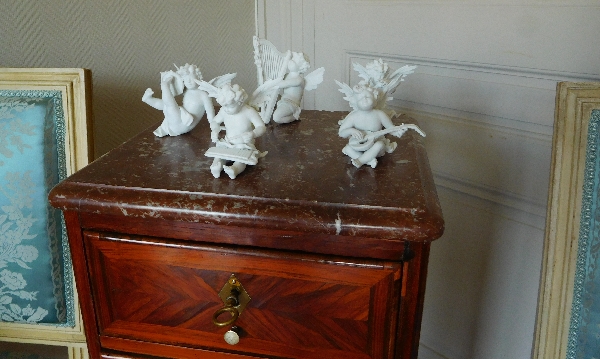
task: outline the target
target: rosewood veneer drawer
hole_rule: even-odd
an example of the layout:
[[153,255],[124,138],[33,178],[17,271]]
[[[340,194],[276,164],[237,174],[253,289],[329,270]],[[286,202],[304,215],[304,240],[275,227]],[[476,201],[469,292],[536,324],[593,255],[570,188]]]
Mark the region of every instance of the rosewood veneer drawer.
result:
[[[396,335],[403,266],[401,262],[365,261],[357,259],[231,247],[174,242],[146,237],[137,237],[84,231],[84,240],[100,340],[104,349],[142,354],[157,353],[156,347],[168,345],[176,348],[177,356],[208,358],[207,351],[222,352],[217,357],[238,353],[258,357],[312,359],[342,359],[393,358]],[[242,330],[238,345],[227,344],[222,337],[229,327],[220,328],[212,323],[213,314],[225,305],[217,294],[233,273],[252,298],[235,323]]]

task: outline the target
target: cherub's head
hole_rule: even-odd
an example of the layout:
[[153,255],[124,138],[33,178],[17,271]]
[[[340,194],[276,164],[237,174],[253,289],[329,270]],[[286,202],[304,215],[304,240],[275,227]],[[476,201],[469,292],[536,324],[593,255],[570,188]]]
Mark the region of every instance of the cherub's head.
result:
[[353,91],[354,93],[352,97],[352,104],[355,105],[351,107],[364,111],[368,111],[373,109],[377,98],[379,94],[378,90],[368,85],[361,84],[353,87]]
[[202,72],[198,69],[196,65],[188,64],[187,63],[180,67],[175,66],[177,70],[177,74],[181,77],[184,83],[187,88],[197,88],[197,83],[193,80],[202,80]]
[[311,67],[310,62],[308,57],[306,54],[299,52],[292,52],[292,56],[290,61],[288,64],[288,69],[291,71],[296,71],[300,73],[304,73]]
[[241,109],[248,97],[247,93],[237,84],[232,85],[230,84],[224,84],[218,91],[217,95],[216,100],[222,107],[224,111],[228,114],[235,114]]

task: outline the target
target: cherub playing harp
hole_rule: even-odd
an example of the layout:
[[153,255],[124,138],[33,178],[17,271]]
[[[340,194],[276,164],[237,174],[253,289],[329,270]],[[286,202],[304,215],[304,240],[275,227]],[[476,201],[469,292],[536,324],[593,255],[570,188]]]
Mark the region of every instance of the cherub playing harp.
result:
[[304,53],[287,51],[285,54],[278,51],[273,44],[268,41],[254,36],[255,62],[257,67],[259,87],[254,92],[250,101],[251,105],[261,109],[261,117],[266,124],[270,122],[271,118],[278,123],[287,123],[297,120],[301,112],[301,104],[304,92],[314,90],[323,80],[324,68],[319,68],[307,74],[305,73],[310,67],[309,59]]
[[[378,162],[377,158],[394,151],[397,146],[396,142],[392,142],[384,136],[389,133],[400,138],[408,129],[416,130],[420,135],[426,136],[418,126],[411,124],[403,124],[395,126],[387,112],[385,104],[390,98],[384,90],[393,92],[401,79],[395,78],[391,81],[386,81],[386,76],[377,77],[379,82],[371,78],[361,81],[352,88],[346,84],[336,81],[342,93],[346,95],[344,99],[348,101],[353,110],[340,122],[339,137],[349,138],[349,142],[341,151],[350,158],[353,165],[358,168],[365,164],[375,168]],[[387,65],[381,68],[387,69]],[[385,72],[379,72],[379,74],[385,74]]]

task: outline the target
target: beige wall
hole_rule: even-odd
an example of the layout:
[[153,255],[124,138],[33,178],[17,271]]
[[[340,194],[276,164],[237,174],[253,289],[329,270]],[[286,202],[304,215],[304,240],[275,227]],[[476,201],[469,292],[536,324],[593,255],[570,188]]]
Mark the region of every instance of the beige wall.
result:
[[256,70],[253,64],[252,49],[252,37],[254,33],[254,0],[223,1],[219,0],[129,0],[125,1],[105,0],[83,0],[71,1],[49,0],[3,0],[0,15],[0,67],[82,67],[91,69],[93,76],[93,101],[96,156],[105,153],[143,129],[162,119],[162,114],[140,101],[146,87],[151,87],[159,94],[159,72],[173,69],[173,64],[193,63],[199,66],[206,80],[227,72],[238,72],[237,83],[246,88],[255,86]]

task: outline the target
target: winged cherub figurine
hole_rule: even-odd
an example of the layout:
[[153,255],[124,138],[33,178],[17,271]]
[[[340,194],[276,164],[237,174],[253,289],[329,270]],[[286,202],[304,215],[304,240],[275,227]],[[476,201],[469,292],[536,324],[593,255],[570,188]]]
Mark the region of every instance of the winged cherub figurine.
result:
[[[210,122],[211,134],[211,140],[215,143],[215,147],[210,147],[204,155],[215,158],[210,168],[213,177],[218,178],[223,170],[232,180],[245,170],[247,165],[256,165],[259,158],[264,157],[267,152],[261,153],[255,146],[255,139],[265,133],[266,129],[265,125],[257,111],[246,103],[248,97],[245,91],[239,85],[226,82],[222,84],[197,81],[199,87],[203,89],[221,105],[219,112]],[[223,138],[219,138],[219,132],[224,129],[226,134]]]
[[[178,68],[175,64],[177,72],[171,70],[161,73],[161,98],[152,97],[154,93],[151,88],[147,88],[141,100],[154,108],[163,111],[164,119],[159,127],[153,133],[158,137],[169,136],[177,136],[191,131],[199,122],[205,113],[209,121],[215,116],[213,104],[207,93],[199,89],[196,80],[202,80],[202,74],[196,65],[186,64]],[[176,97],[183,94],[181,107],[177,102]]]
[[377,105],[381,106],[380,96],[385,96],[385,92],[366,81],[362,81],[352,88],[346,84],[336,81],[342,93],[346,95],[344,99],[348,101],[353,110],[340,122],[339,137],[349,138],[349,142],[341,151],[350,158],[353,165],[358,168],[365,164],[375,168],[378,162],[376,157],[380,157],[387,153],[392,153],[397,147],[396,142],[392,142],[384,136],[389,133],[400,138],[408,129],[413,129],[423,136],[425,135],[418,126],[411,124],[394,125],[389,115],[381,108],[376,108]]
[[358,72],[358,76],[363,79],[358,84],[369,86],[378,90],[378,94],[374,108],[384,111],[391,118],[395,117],[396,113],[387,107],[387,102],[393,100],[392,96],[405,77],[413,73],[417,66],[410,65],[406,65],[394,71],[389,68],[388,64],[379,59],[368,63],[364,66],[357,63],[353,63],[353,68]]
[[[306,73],[311,66],[308,57],[305,53],[288,51],[284,54],[279,52],[271,42],[254,37],[255,61],[258,72],[259,86],[252,94],[250,104],[256,108],[261,108],[261,116],[265,123],[269,123],[272,115],[273,121],[279,123],[288,123],[297,120],[301,112],[301,104],[304,92],[314,90],[322,82],[325,69],[321,67],[307,74]],[[273,113],[273,108],[276,101],[276,107]]]

